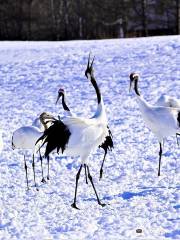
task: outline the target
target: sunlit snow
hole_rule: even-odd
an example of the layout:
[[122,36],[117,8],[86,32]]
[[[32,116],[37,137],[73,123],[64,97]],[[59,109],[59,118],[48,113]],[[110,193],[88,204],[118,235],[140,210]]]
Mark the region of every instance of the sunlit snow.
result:
[[[174,135],[165,142],[162,160],[161,177],[157,177],[159,147],[157,139],[145,126],[133,94],[129,92],[129,74],[133,71],[140,73],[139,89],[145,99],[153,104],[163,92],[180,100],[180,36],[170,36],[168,37],[158,37],[134,39],[86,41],[52,42],[0,42],[0,106],[1,126],[3,133],[4,148],[0,155],[0,239],[20,239],[32,240],[43,239],[85,240],[152,239],[180,239],[180,151]],[[41,183],[41,174],[40,161],[36,157],[36,174],[39,187],[39,192],[35,189],[33,183],[32,161],[31,152],[27,153],[28,171],[31,189],[26,192],[26,186],[23,156],[21,150],[12,150],[11,145],[12,132],[19,127],[32,124],[33,120],[44,111],[57,115],[63,116],[64,113],[61,104],[55,105],[58,89],[63,87],[66,91],[68,104],[75,115],[86,117],[90,117],[94,114],[97,105],[95,90],[84,76],[89,52],[95,56],[94,71],[105,102],[110,127],[114,138],[114,149],[112,153],[108,153],[104,168],[104,178],[99,182],[99,172],[104,151],[98,150],[90,156],[90,167],[95,184],[100,197],[107,206],[103,208],[97,204],[91,185],[86,185],[83,170],[80,179],[78,193],[78,205],[81,210],[76,210],[70,207],[73,200],[76,174],[80,164],[79,158],[66,157],[54,154],[50,157],[50,181],[45,184]],[[47,161],[44,160],[45,175],[47,173]],[[137,229],[142,229],[142,233],[138,233]]]

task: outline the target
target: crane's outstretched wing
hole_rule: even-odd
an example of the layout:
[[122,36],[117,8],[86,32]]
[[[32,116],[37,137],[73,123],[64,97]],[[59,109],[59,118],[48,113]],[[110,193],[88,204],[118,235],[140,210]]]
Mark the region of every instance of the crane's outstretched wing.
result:
[[65,124],[59,119],[60,120],[55,120],[51,126],[46,130],[45,131],[43,135],[37,140],[36,145],[39,141],[43,141],[43,144],[40,146],[42,147],[46,142],[47,144],[45,153],[45,157],[47,157],[51,152],[57,148],[57,154],[61,148],[62,153],[63,153],[69,140],[71,133]]

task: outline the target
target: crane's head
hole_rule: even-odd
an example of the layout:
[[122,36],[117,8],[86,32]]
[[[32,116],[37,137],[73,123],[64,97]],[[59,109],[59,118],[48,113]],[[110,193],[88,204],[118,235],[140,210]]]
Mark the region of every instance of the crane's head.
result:
[[51,114],[46,112],[42,112],[44,113],[41,113],[39,118],[44,121],[47,120],[56,120],[56,118]]
[[53,122],[58,120],[52,115],[46,112],[42,112],[44,113],[41,113],[39,118],[40,120],[41,125],[42,123],[43,130],[45,130],[50,127],[52,123],[55,123]]
[[94,57],[91,63],[90,65],[90,53],[89,55],[87,67],[85,71],[85,76],[89,79],[91,79],[91,76],[93,76],[93,67]]
[[58,103],[59,99],[65,95],[65,93],[64,89],[60,88],[58,91],[58,96],[56,101],[56,105]]
[[139,74],[134,72],[132,73],[131,73],[129,77],[130,77],[130,83],[129,92],[133,86],[134,90],[136,88],[139,77]]

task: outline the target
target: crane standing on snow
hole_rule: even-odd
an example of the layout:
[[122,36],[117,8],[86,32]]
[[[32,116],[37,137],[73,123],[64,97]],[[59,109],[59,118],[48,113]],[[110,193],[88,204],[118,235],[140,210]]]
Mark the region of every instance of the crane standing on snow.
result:
[[[36,189],[38,190],[37,187],[35,176],[35,167],[34,158],[35,144],[38,138],[43,134],[44,130],[48,128],[48,123],[56,119],[51,115],[45,112],[43,112],[40,116],[39,118],[35,119],[35,120],[31,126],[24,126],[19,128],[13,132],[12,139],[12,148],[15,149],[20,149],[24,151],[27,150],[31,150],[32,152],[33,159],[32,164],[34,176],[34,181]],[[25,151],[24,154],[24,163],[26,175],[27,189],[29,189],[27,171],[27,166],[25,156]],[[46,182],[45,181],[43,174],[42,157],[39,149],[40,158],[41,162],[42,174],[42,182]]]
[[160,149],[159,154],[159,161],[158,176],[160,176],[160,171],[162,152],[162,143],[164,139],[168,137],[177,133],[179,134],[180,132],[180,109],[175,108],[165,107],[153,106],[146,102],[144,98],[140,95],[140,93],[138,89],[138,85],[139,75],[136,73],[131,73],[130,76],[130,90],[132,86],[134,91],[134,92],[143,118],[147,126],[156,136],[159,142]]
[[[108,135],[106,137],[104,142],[99,145],[99,148],[102,148],[104,150],[104,154],[103,161],[101,165],[100,172],[100,180],[102,177],[103,171],[103,167],[104,163],[107,153],[108,150],[111,151],[113,147],[112,133],[111,132],[108,126],[107,127],[108,131]],[[59,100],[61,96],[62,98],[62,104],[63,108],[66,112],[68,116],[70,116],[74,117],[75,115],[72,113],[67,105],[66,100],[65,93],[64,89],[60,88],[58,92],[58,95],[56,103],[56,105]],[[91,74],[93,77],[92,67],[91,65],[90,68]],[[86,164],[84,164],[85,172],[86,175]],[[87,180],[87,174],[86,177],[86,183],[88,183]]]
[[58,153],[61,148],[61,152],[71,156],[80,156],[81,160],[81,164],[76,176],[76,182],[74,200],[72,207],[78,209],[76,204],[77,198],[77,193],[78,183],[83,164],[86,164],[87,168],[88,177],[91,183],[93,188],[99,205],[106,206],[100,200],[95,187],[93,181],[91,174],[90,174],[88,158],[91,152],[99,146],[105,139],[108,134],[107,124],[107,120],[104,103],[101,95],[100,90],[96,82],[91,73],[92,69],[92,63],[89,67],[89,59],[87,67],[85,74],[95,89],[97,97],[98,104],[97,109],[93,117],[89,119],[82,118],[78,117],[67,117],[62,120],[53,121],[55,122],[51,127],[47,129],[37,142],[44,141],[42,145],[47,143],[46,147],[45,156],[46,157],[56,148]]

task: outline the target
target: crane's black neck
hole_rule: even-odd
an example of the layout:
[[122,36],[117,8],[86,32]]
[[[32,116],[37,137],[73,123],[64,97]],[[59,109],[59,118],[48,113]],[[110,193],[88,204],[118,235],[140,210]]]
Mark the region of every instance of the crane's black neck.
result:
[[140,96],[140,93],[138,89],[138,79],[133,80],[135,81],[134,86],[135,93],[139,96]]
[[91,78],[91,82],[95,89],[97,96],[97,100],[99,105],[101,101],[101,95],[100,90],[98,86],[94,77],[92,75]]
[[70,113],[70,110],[66,104],[65,99],[64,93],[62,96],[62,102],[63,108],[65,111],[69,111]]

